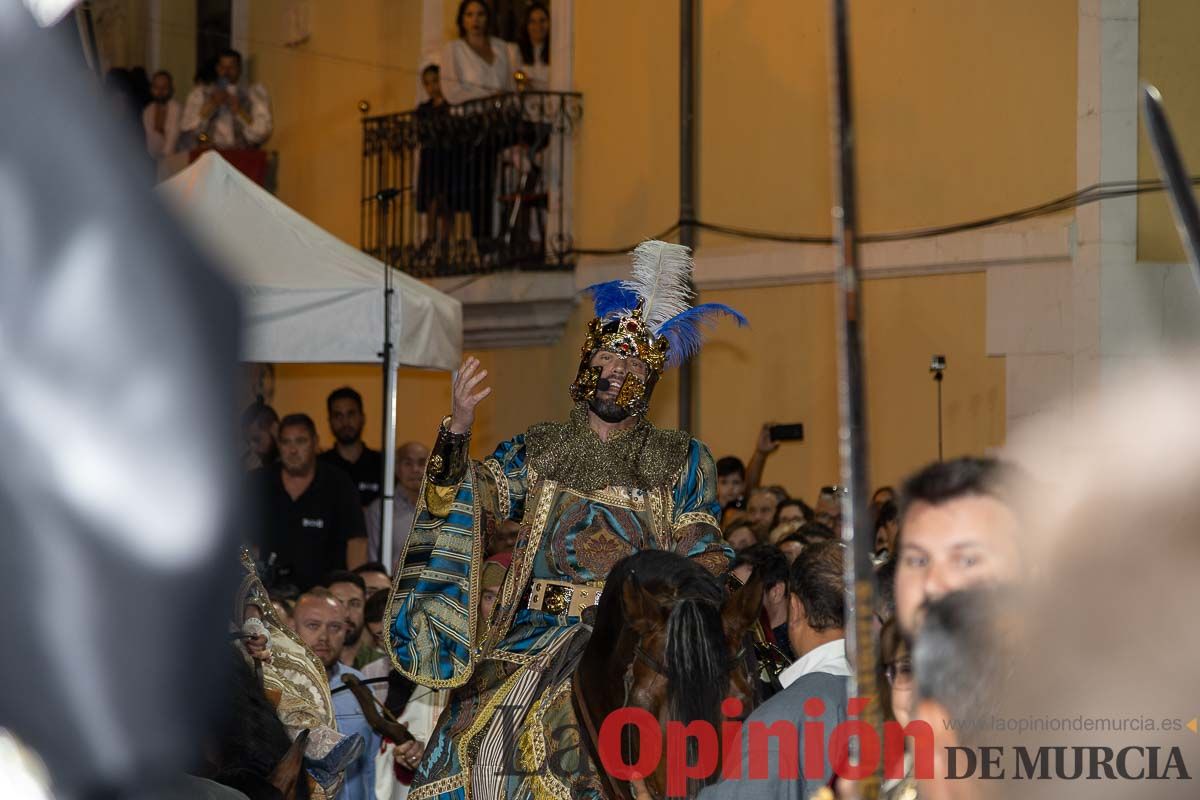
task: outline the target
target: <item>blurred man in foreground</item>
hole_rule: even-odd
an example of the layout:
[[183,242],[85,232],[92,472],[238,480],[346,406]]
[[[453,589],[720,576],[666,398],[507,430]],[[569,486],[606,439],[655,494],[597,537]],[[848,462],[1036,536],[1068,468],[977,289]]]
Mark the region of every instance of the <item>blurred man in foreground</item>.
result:
[[1019,576],[1022,564],[1017,544],[1018,520],[1012,508],[1012,469],[995,459],[963,458],[931,464],[908,479],[903,488],[903,506],[895,583],[896,613],[902,631],[910,637],[917,631],[924,605],[953,590],[984,584],[1011,582]]

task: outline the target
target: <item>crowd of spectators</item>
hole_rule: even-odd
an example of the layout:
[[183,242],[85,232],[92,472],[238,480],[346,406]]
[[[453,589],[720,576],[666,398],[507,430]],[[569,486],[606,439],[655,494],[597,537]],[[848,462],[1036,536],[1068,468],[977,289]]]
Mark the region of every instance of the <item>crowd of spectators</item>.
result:
[[[374,797],[375,775],[391,766],[398,786],[404,786],[446,699],[445,693],[415,687],[394,673],[384,645],[387,594],[413,519],[429,450],[414,441],[397,448],[393,517],[393,565],[381,564],[382,456],[361,440],[366,420],[360,393],[345,386],[329,394],[326,408],[333,446],[321,451],[316,424],[304,414],[278,415],[259,400],[243,413],[244,458],[259,513],[253,538],[280,618],[286,619],[327,667],[342,732],[357,731],[373,743],[347,772],[346,797]],[[813,506],[776,485],[760,486],[767,457],[778,448],[765,425],[749,467],[732,455],[716,462],[724,536],[736,555],[730,570],[731,587],[757,579],[763,590],[758,655],[769,666],[773,694],[752,717],[768,722],[794,717],[806,697],[819,696],[826,702],[830,728],[847,715],[843,677],[850,674],[844,643],[843,547],[839,535],[844,489],[831,485],[818,488]],[[962,459],[930,466],[909,477],[900,493],[886,486],[875,491],[870,504],[879,592],[876,620],[881,642],[878,672],[888,719],[907,720],[914,712],[914,664],[922,655],[917,636],[928,613],[955,614],[938,604],[974,601],[955,599],[964,588],[1012,579],[1020,563],[1010,535],[1015,522],[1002,493],[1007,468],[991,460]],[[384,742],[370,729],[349,692],[337,690],[344,675],[380,681],[372,687],[379,702],[422,736],[404,746]],[[481,580],[480,618],[487,620],[509,564],[518,525],[486,519],[486,559]],[[374,757],[385,750],[391,761],[381,762]]]
[[[462,0],[455,15],[457,36],[445,42],[421,68],[422,101],[415,112],[421,123],[413,200],[424,230],[418,252],[431,258],[445,257],[453,243],[481,260],[493,259],[499,238],[512,242],[514,231],[522,242],[543,240],[546,226],[545,153],[551,131],[545,107],[529,108],[514,117],[499,116],[477,102],[504,93],[548,91],[550,87],[550,16],[548,4],[536,0],[525,5],[509,41],[496,35],[497,24],[490,5],[482,0]],[[181,167],[172,157],[208,147],[224,150],[254,150],[262,147],[272,135],[274,124],[269,92],[261,83],[244,81],[243,55],[226,47],[213,60],[198,67],[187,95],[176,97],[176,76],[163,69],[148,75],[145,67],[111,68],[105,76],[105,88],[117,115],[142,144],[149,159],[158,163],[160,179]],[[452,127],[445,123],[450,115],[475,118],[476,125]],[[452,137],[451,129],[466,133]]]
[[[329,394],[325,408],[333,445],[323,450],[316,423],[307,414],[279,414],[260,397],[244,410],[241,421],[242,448],[252,523],[245,536],[260,566],[276,617],[291,628],[324,665],[332,693],[338,732],[349,740],[357,733],[366,744],[344,764],[344,784],[338,797],[350,800],[405,798],[415,768],[447,698],[447,692],[415,686],[395,673],[385,648],[384,631],[388,594],[411,527],[428,454],[426,446],[412,441],[397,447],[393,516],[392,565],[382,564],[383,457],[361,439],[366,418],[360,393],[343,386]],[[515,524],[490,520],[480,613],[486,618],[506,572],[516,538]],[[379,705],[414,739],[400,744],[372,728],[357,698],[342,684],[346,675],[366,682]]]
[[[361,441],[364,420],[361,399],[352,389],[331,393],[327,409],[335,445],[320,455],[314,423],[302,414],[279,417],[258,401],[242,417],[250,482],[273,509],[261,519],[260,556],[270,564],[275,608],[326,667],[342,733],[358,732],[370,745],[347,767],[345,797],[402,797],[448,695],[443,691],[415,687],[393,672],[385,643],[388,595],[395,568],[379,562],[377,538],[367,547],[362,499],[379,490],[378,455]],[[906,477],[898,489],[882,486],[871,497],[877,593],[873,620],[879,643],[876,676],[884,718],[904,726],[922,722],[935,731],[936,753],[981,743],[977,731],[952,729],[949,721],[981,715],[996,707],[1013,660],[1013,586],[1028,580],[1028,564],[1019,542],[1023,516],[1015,498],[1030,496],[1031,479],[1013,465],[993,458],[966,458],[928,464]],[[745,722],[820,721],[827,733],[852,716],[846,680],[853,672],[846,650],[847,594],[844,584],[845,550],[839,534],[845,490],[835,485],[818,487],[813,505],[774,486],[759,486],[767,457],[777,444],[762,438],[749,468],[732,455],[717,462],[724,536],[736,555],[726,579],[731,588],[757,581],[763,593],[756,651],[769,692]],[[807,797],[833,780],[832,754],[826,741],[823,772],[804,771],[798,784],[781,782],[786,761],[775,747],[767,753],[767,779],[724,779],[703,790],[701,797]],[[510,564],[518,525],[484,519],[485,557],[477,616],[486,623]],[[411,442],[397,452],[396,556],[400,558],[428,451]],[[403,722],[417,739],[399,746],[372,729],[339,681],[348,675],[370,682],[379,703]],[[885,780],[883,797],[911,798],[919,785],[940,797],[916,770],[917,756],[908,740],[901,767]],[[804,764],[804,736],[815,728],[803,727],[796,758]],[[945,777],[945,763],[935,762],[934,782]],[[808,711],[814,698],[821,700],[821,712]],[[840,796],[854,797],[852,784]]]
[[[383,454],[365,444],[362,437],[366,419],[361,394],[350,386],[335,389],[326,400],[327,423],[333,439],[332,446],[323,450],[315,421],[306,414],[294,413],[282,417],[259,398],[243,412],[241,423],[243,463],[247,470],[248,496],[252,506],[252,529],[247,535],[268,570],[267,584],[305,592],[331,571],[352,569],[382,561]],[[428,450],[424,445],[410,441],[397,447],[393,508],[392,560],[399,560],[413,517]]]
[[[928,465],[909,476],[899,492],[889,486],[879,488],[871,498],[876,586],[875,629],[879,636],[877,674],[883,717],[906,725],[914,719],[935,723],[939,746],[971,745],[972,736],[947,734],[950,720],[984,716],[1003,681],[1009,654],[1004,649],[1005,586],[1020,580],[1023,568],[1017,541],[1018,522],[1013,499],[1027,480],[1014,466],[989,458],[962,458]],[[752,473],[732,455],[718,460],[725,538],[737,554],[731,572],[737,584],[758,579],[763,587],[761,655],[774,659],[773,693],[746,722],[812,721],[805,702],[820,697],[826,733],[848,717],[845,678],[853,673],[845,647],[846,593],[844,586],[845,547],[840,538],[842,487],[821,486],[814,507],[775,488],[758,486],[761,468]],[[707,789],[700,797],[808,797],[834,780],[828,751],[822,774],[802,774],[798,784],[783,786],[779,749],[770,750],[766,781],[726,780]],[[905,753],[901,773],[885,781],[883,797],[916,797],[917,783],[911,749]],[[755,460],[775,448],[762,440]],[[845,784],[838,796],[855,797],[853,784]],[[805,744],[801,735],[797,757],[803,764]],[[945,760],[934,768],[944,778]]]
[[238,51],[226,48],[210,63],[202,66],[194,77],[194,85],[182,104],[175,97],[175,81],[170,71],[160,70],[149,76],[143,67],[113,68],[105,74],[105,88],[120,119],[126,120],[142,142],[149,158],[157,162],[202,146],[224,149],[253,149],[261,147],[271,136],[273,123],[269,94],[261,84],[243,82],[243,58]]

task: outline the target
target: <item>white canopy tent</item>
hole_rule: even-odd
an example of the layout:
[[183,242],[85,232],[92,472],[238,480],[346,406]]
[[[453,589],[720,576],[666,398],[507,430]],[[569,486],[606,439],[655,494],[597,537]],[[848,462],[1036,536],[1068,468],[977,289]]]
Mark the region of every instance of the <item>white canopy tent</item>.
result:
[[383,559],[391,565],[391,535],[395,464],[396,368],[402,366],[455,370],[461,357],[462,327],[461,302],[393,269],[390,313],[385,308],[385,265],[325,231],[255,184],[213,151],[158,187],[210,247],[243,293],[245,329],[242,356],[247,362],[384,363],[385,319],[390,317],[390,358],[385,365],[386,408],[384,414]]

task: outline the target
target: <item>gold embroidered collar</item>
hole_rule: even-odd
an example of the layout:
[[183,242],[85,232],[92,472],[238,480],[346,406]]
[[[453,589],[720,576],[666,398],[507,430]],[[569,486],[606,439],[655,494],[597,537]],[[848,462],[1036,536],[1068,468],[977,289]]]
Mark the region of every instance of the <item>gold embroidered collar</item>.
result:
[[542,423],[531,427],[526,434],[525,447],[530,463],[539,474],[576,490],[595,491],[611,486],[626,486],[644,490],[669,485],[685,464],[691,437],[684,431],[658,429],[643,418],[632,428],[616,433],[603,442],[588,423],[587,406],[581,403],[575,406],[567,423]]

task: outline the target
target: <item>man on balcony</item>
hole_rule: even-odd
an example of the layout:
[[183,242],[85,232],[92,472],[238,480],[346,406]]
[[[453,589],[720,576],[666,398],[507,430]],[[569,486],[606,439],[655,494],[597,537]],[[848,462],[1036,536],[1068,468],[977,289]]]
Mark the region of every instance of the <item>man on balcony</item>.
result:
[[207,137],[207,144],[220,149],[240,149],[259,148],[272,134],[272,118],[267,90],[260,84],[241,86],[242,58],[237,50],[225,49],[219,53],[216,67],[217,81],[212,84],[199,84],[189,94],[185,104],[181,125],[182,131],[193,146],[200,143],[199,138],[202,134]]

